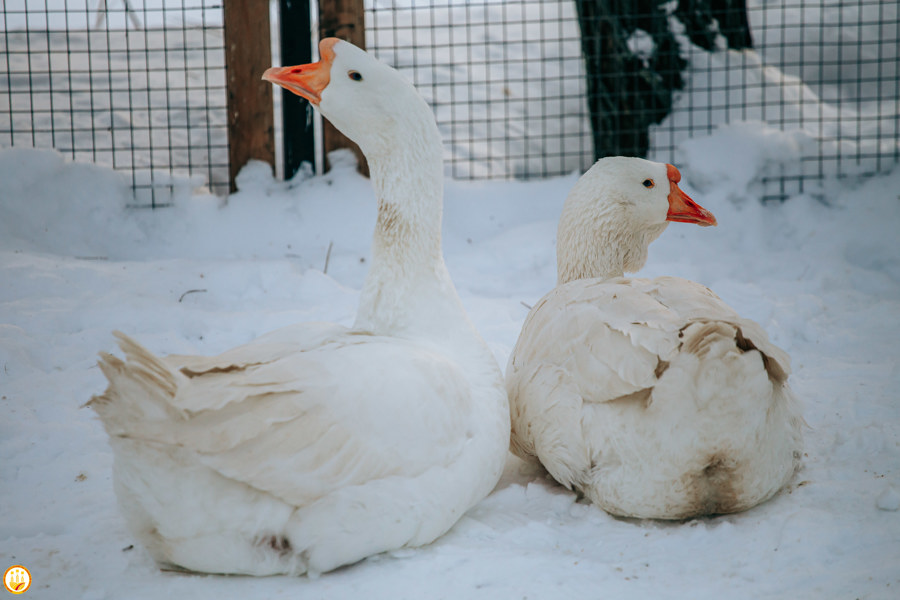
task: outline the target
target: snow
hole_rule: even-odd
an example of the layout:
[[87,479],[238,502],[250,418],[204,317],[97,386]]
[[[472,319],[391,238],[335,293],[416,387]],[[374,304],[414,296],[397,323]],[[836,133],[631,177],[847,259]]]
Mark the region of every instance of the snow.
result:
[[889,511],[897,511],[900,507],[900,493],[894,488],[892,486],[888,486],[881,495],[877,498],[877,507],[882,510]]
[[[0,150],[0,435],[0,566],[24,564],[35,578],[28,597],[102,599],[357,598],[721,598],[893,598],[900,586],[900,470],[900,366],[897,342],[900,331],[900,169],[877,177],[827,180],[816,191],[764,204],[755,191],[774,161],[800,160],[796,136],[753,123],[726,127],[709,137],[684,142],[679,153],[685,191],[717,215],[719,227],[703,229],[674,223],[653,246],[643,275],[675,274],[707,284],[740,312],[758,321],[793,357],[792,385],[805,404],[806,448],[802,469],[786,492],[747,513],[680,523],[620,520],[577,500],[537,469],[510,456],[505,474],[493,493],[464,516],[452,530],[429,547],[383,554],[316,579],[227,577],[161,572],[125,529],[112,492],[110,450],[97,416],[81,405],[106,385],[95,363],[98,350],[114,351],[111,329],[125,330],[157,353],[217,353],[285,324],[319,319],[351,324],[367,263],[376,205],[368,181],[357,175],[348,156],[338,155],[331,173],[289,182],[274,181],[265,165],[251,164],[240,174],[239,191],[225,201],[212,196],[181,194],[172,208],[153,211],[126,209],[130,197],[126,178],[101,166],[68,162],[55,152],[16,148]],[[577,176],[572,176],[533,182],[447,182],[443,245],[449,269],[471,316],[503,366],[528,309],[555,284],[554,231],[562,202]]]

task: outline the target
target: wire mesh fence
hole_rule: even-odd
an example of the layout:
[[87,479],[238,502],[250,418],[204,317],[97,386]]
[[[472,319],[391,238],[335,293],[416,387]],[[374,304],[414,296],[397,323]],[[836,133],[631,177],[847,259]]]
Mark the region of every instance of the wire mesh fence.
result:
[[131,178],[137,206],[166,204],[177,188],[207,186],[216,193],[227,192],[228,174],[224,53],[221,5],[194,0],[171,2],[148,0],[46,0],[39,4],[24,0],[5,0],[3,8],[2,57],[0,61],[0,146],[52,147],[76,160],[97,162],[124,172]]
[[592,154],[591,129],[587,121],[586,88],[574,1],[524,1],[512,2],[369,2],[366,17],[367,47],[381,59],[408,75],[432,106],[448,147],[447,168],[455,178],[543,177],[567,173],[589,164]]
[[[777,198],[803,189],[804,182],[834,175],[877,172],[900,161],[900,22],[897,3],[878,0],[794,0],[705,3],[726,9],[704,15],[701,2],[522,1],[376,1],[367,3],[367,47],[373,52],[408,75],[431,103],[446,139],[448,171],[456,178],[545,177],[586,169],[595,158],[596,136],[614,127],[623,138],[645,136],[648,157],[677,164],[677,147],[687,139],[705,135],[730,122],[759,122],[794,133],[801,160],[785,162],[774,152],[764,194]],[[621,41],[606,59],[618,69],[591,90],[583,31],[583,4],[605,7],[616,14],[594,14],[600,25],[585,33],[610,46],[617,35]],[[592,118],[599,110],[605,117],[592,139]],[[641,144],[620,142],[616,148],[628,153]],[[736,23],[743,19],[747,40]],[[652,79],[671,80],[663,87]],[[666,52],[679,58],[666,60]]]
[[[549,177],[586,169],[596,156],[608,153],[647,154],[650,158],[677,163],[679,145],[732,122],[762,123],[791,132],[800,160],[786,160],[773,150],[765,194],[776,198],[802,189],[806,182],[833,175],[878,172],[900,161],[900,21],[897,2],[876,0],[635,0],[365,0],[367,49],[408,76],[431,104],[445,138],[448,175],[459,179]],[[221,3],[202,0],[4,0],[0,68],[0,146],[53,147],[74,158],[113,166],[131,176],[138,204],[163,204],[177,188],[205,185],[220,195],[228,191],[228,163],[225,73]]]

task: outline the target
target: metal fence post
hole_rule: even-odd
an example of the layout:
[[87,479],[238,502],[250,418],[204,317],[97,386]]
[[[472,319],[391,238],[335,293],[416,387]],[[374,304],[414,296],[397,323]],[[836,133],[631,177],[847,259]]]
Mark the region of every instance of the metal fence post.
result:
[[[284,179],[291,179],[304,161],[315,165],[315,143],[314,128],[308,116],[309,104],[300,97],[286,90],[282,90],[282,99]],[[298,65],[312,62],[312,29],[309,0],[279,0],[280,16],[280,44],[282,65]]]

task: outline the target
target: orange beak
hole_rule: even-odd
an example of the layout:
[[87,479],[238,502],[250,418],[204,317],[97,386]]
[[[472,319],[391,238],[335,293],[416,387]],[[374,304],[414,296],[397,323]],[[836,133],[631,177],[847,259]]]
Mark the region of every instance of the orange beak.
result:
[[670,181],[669,206],[666,220],[676,222],[693,223],[703,226],[714,226],[718,223],[712,213],[698,204],[679,188],[677,184],[681,178],[680,172],[672,165],[667,165],[669,181]]
[[296,66],[274,67],[267,69],[263,75],[262,79],[281,86],[290,91],[308,100],[312,104],[317,106],[321,100],[321,94],[330,81],[330,72],[335,55],[333,47],[339,40],[335,38],[326,38],[319,43],[320,58],[319,62]]

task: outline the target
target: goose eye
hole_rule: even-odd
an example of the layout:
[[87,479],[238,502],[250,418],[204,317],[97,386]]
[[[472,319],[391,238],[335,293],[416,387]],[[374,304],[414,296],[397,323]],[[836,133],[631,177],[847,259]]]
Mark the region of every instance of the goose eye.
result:
[[352,70],[348,72],[348,77],[353,80],[356,81],[361,81],[363,78],[361,74],[358,71]]
[[645,179],[642,183],[644,187],[648,188],[649,189],[653,188],[655,185],[654,181],[651,179]]

